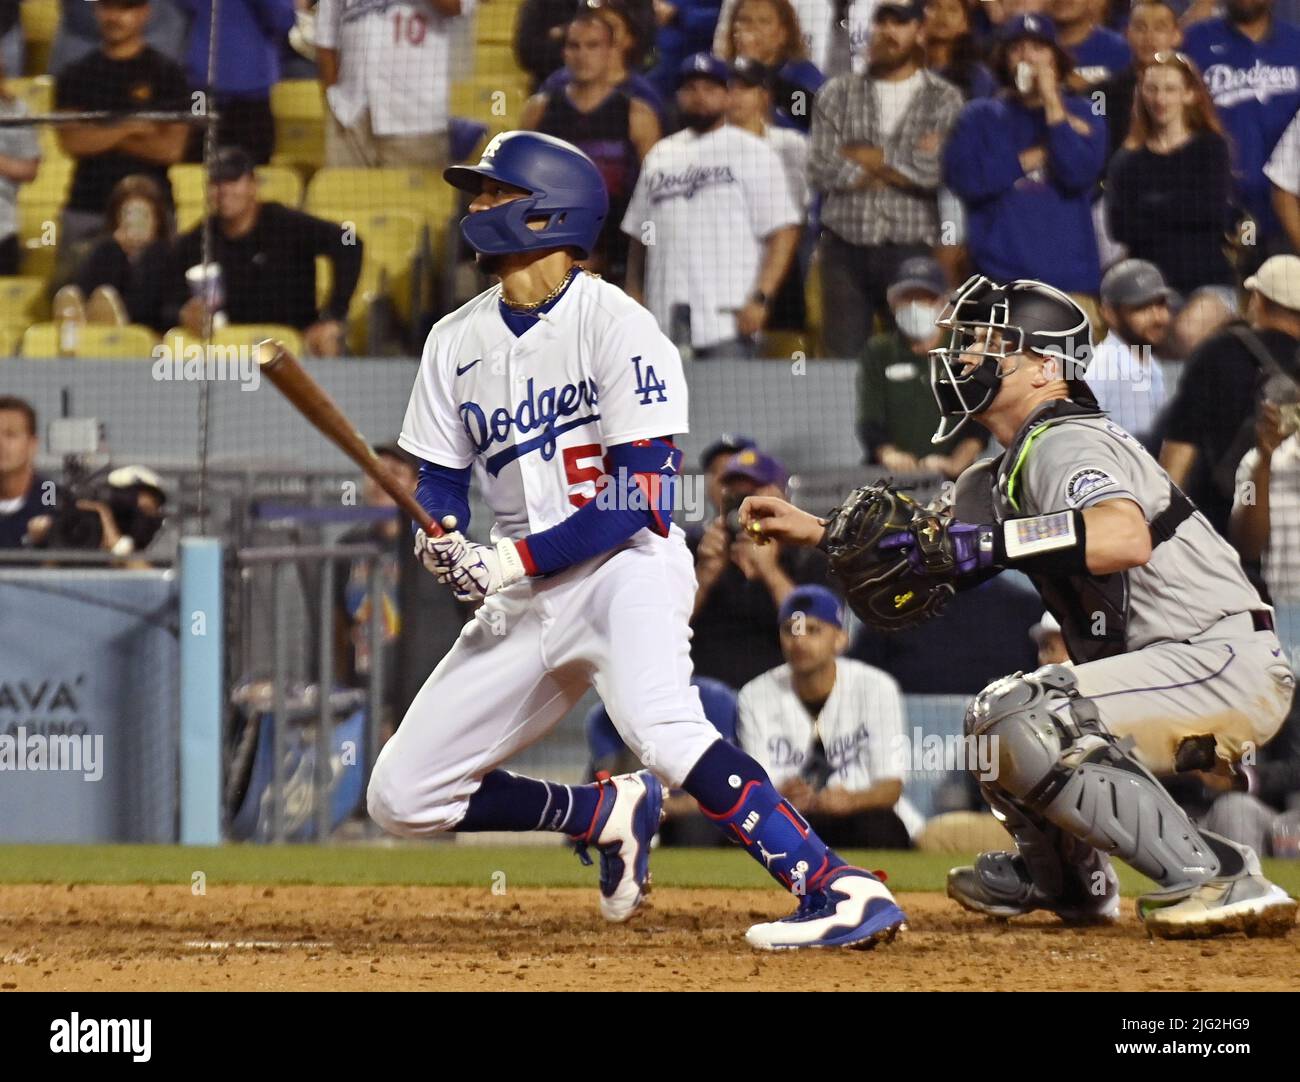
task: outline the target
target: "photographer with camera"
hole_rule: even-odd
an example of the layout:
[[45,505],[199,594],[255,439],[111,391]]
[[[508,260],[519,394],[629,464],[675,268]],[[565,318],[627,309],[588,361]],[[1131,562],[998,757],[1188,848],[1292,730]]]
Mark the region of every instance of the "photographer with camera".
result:
[[100,471],[83,480],[72,479],[60,493],[52,512],[33,518],[29,524],[27,544],[34,548],[49,549],[103,550],[127,562],[122,567],[148,566],[140,561],[130,561],[129,557],[143,551],[152,543],[163,523],[167,496],[158,475],[146,467],[133,465],[115,468],[101,481],[96,481]]
[[36,473],[34,465],[39,443],[36,411],[26,400],[13,396],[0,396],[0,549],[15,549],[23,546],[30,522],[48,506],[41,499],[48,492],[50,499],[54,497],[53,485]]
[[796,586],[811,583],[826,584],[828,571],[824,555],[819,550],[774,544],[757,546],[740,526],[738,511],[745,498],[751,495],[785,496],[788,473],[776,458],[750,447],[731,457],[721,472],[721,511],[695,545],[697,589],[693,619],[692,658],[696,674],[717,679],[736,689],[781,663],[779,607]]

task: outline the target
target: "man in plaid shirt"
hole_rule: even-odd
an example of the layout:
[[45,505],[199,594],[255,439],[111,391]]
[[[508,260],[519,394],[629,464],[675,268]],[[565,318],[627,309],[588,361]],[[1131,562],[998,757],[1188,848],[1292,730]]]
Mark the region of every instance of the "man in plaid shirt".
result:
[[963,104],[959,90],[925,68],[920,36],[922,9],[920,3],[885,0],[875,7],[866,74],[844,73],[829,80],[818,93],[813,110],[809,164],[809,185],[823,196],[820,250],[824,312],[823,353],[834,358],[858,357],[878,315],[890,318],[885,294],[905,258],[928,254],[938,235],[936,192],[939,181],[941,147]]

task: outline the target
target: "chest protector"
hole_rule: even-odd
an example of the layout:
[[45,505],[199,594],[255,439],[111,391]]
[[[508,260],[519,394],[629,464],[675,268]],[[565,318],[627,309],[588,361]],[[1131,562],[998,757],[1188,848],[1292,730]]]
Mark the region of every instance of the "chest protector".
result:
[[[1073,661],[1081,663],[1126,653],[1129,612],[1129,572],[1123,571],[1104,575],[1030,576],[1046,606],[1061,625],[1063,639]],[[1060,399],[1018,434],[1010,449],[981,468],[968,486],[965,473],[955,495],[955,514],[966,521],[1003,521],[1020,513],[1018,482],[1035,440],[1053,425],[1075,418],[1103,416],[1101,410]],[[1195,512],[1195,505],[1170,481],[1170,504],[1149,523],[1153,550],[1173,536],[1179,525]],[[965,511],[977,512],[983,507],[986,517],[970,519]],[[1060,509],[1044,507],[1044,512]]]

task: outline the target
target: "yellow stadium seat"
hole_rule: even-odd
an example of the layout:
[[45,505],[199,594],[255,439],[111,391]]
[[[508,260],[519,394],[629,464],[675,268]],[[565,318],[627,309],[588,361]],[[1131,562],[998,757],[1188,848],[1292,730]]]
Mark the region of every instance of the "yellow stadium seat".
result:
[[14,356],[17,352],[19,344],[26,329],[27,324],[19,322],[0,322],[0,358],[6,358]]
[[480,40],[476,44],[474,54],[474,70],[476,78],[482,79],[488,77],[509,78],[512,86],[525,76],[517,64],[512,45],[508,43]]
[[[171,166],[168,171],[177,210],[177,232],[185,232],[197,226],[204,216],[206,205],[206,181],[204,167],[200,164],[186,163]],[[261,200],[281,203],[294,209],[299,207],[302,200],[303,186],[301,178],[293,168],[281,165],[257,166],[256,173],[259,183],[259,192]]]
[[516,71],[495,73],[479,73],[472,78],[453,82],[450,95],[450,110],[452,115],[478,120],[487,124],[492,131],[507,130],[516,124],[529,95],[527,77]]
[[74,333],[75,341],[68,350],[60,350],[59,326],[52,322],[43,322],[30,325],[23,335],[19,350],[19,356],[31,358],[56,358],[62,356],[71,356],[84,359],[149,359],[159,340],[150,328],[138,325],[115,327],[90,324],[78,327]]
[[20,6],[21,23],[26,44],[25,66],[28,73],[35,75],[48,71],[48,62],[60,15],[58,0],[25,0]]
[[296,356],[301,357],[304,351],[304,343],[301,333],[291,326],[275,324],[231,324],[213,333],[213,344],[223,346],[251,346],[267,338],[278,340]]
[[45,281],[37,276],[0,276],[0,321],[10,324],[25,320],[31,322],[44,317],[48,312],[48,303],[45,294]]
[[318,171],[308,184],[305,205],[307,212],[335,221],[351,220],[366,211],[411,210],[428,220],[450,210],[455,201],[456,191],[444,181],[438,171],[428,169],[327,167]]
[[5,80],[5,87],[8,92],[25,103],[29,114],[35,115],[53,112],[54,90],[54,78],[48,75],[37,76],[10,78]]
[[512,43],[519,10],[519,5],[508,0],[482,0],[477,9],[475,31],[475,40],[479,42]]
[[311,79],[282,80],[271,88],[270,100],[276,134],[276,148],[272,163],[317,169],[324,163],[324,128],[325,104],[319,82]]
[[[276,324],[230,324],[214,333],[210,344],[224,348],[252,346],[268,337],[278,340],[297,356],[302,357],[304,345],[301,333],[291,326]],[[203,338],[191,335],[183,328],[173,327],[164,334],[162,344],[172,355],[185,359],[187,350],[203,347]]]

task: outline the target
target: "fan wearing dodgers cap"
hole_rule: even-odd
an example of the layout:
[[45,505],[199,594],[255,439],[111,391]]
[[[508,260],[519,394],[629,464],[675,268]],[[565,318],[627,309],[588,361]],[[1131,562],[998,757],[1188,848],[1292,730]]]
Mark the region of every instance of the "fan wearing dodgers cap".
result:
[[1182,487],[1221,534],[1227,535],[1236,471],[1242,457],[1253,444],[1255,415],[1261,392],[1275,372],[1294,377],[1297,373],[1296,353],[1300,343],[1300,257],[1285,255],[1271,257],[1244,283],[1248,294],[1247,323],[1235,323],[1200,345],[1189,358],[1167,413],[1160,463],[1175,483]]
[[802,215],[792,199],[780,159],[765,141],[726,122],[730,68],[721,58],[698,52],[682,63],[677,102],[684,129],[658,142],[647,154],[630,203],[620,225],[629,238],[627,291],[645,304],[675,340],[688,339],[696,359],[754,356],[757,336],[767,324],[772,301],[791,264],[798,241]]
[[1139,259],[1126,259],[1111,267],[1101,281],[1102,313],[1110,331],[1094,351],[1084,376],[1101,406],[1119,426],[1147,445],[1167,396],[1159,353],[1171,326],[1170,300],[1174,295],[1155,264]]
[[848,643],[841,601],[825,586],[809,585],[795,588],[780,606],[780,642],[784,663],[762,674],[740,689],[737,738],[742,748],[764,765],[779,790],[835,845],[877,848],[907,848],[924,821],[903,795],[903,778],[906,771],[904,709],[901,691],[894,679],[882,670],[841,656]]

